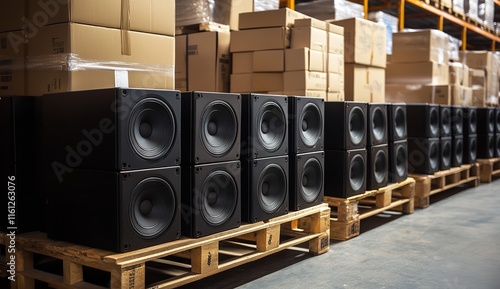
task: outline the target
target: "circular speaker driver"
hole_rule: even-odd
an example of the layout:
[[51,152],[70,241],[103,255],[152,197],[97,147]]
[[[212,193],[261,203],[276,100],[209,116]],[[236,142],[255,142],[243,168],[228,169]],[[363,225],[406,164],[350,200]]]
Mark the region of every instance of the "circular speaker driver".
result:
[[299,130],[302,141],[305,145],[310,148],[316,146],[320,140],[323,129],[323,121],[321,113],[319,108],[313,103],[308,103],[310,104],[305,105],[300,114],[299,124],[300,128]]
[[469,117],[469,132],[470,134],[474,134],[476,133],[477,123],[477,114],[476,110],[470,110]]
[[407,160],[408,157],[406,148],[402,145],[401,145],[397,147],[396,156],[396,170],[398,177],[402,177],[406,174],[407,170],[408,161]]
[[406,117],[405,112],[401,107],[397,107],[395,112],[394,125],[396,134],[399,140],[405,138],[406,134]]
[[494,138],[492,137],[488,137],[488,152],[489,156],[493,157],[494,155],[494,147],[495,149]]
[[460,164],[463,162],[463,141],[460,139],[456,139],[455,142],[455,152],[454,156],[457,163]]
[[500,155],[500,135],[495,135],[496,140],[495,141],[495,157],[499,157]]
[[317,200],[320,195],[323,184],[323,169],[320,162],[315,158],[309,158],[304,164],[302,169],[301,182],[301,196],[307,203],[311,203]]
[[277,103],[273,102],[266,102],[260,109],[258,114],[257,121],[257,134],[259,141],[266,151],[270,152],[274,152],[278,150],[283,144],[286,132],[286,117],[283,110]]
[[495,120],[496,132],[500,132],[500,109],[497,109],[495,115]]
[[387,175],[388,170],[387,157],[385,151],[381,150],[380,150],[376,153],[375,157],[374,168],[373,167],[374,172],[375,180],[378,184],[383,182]]
[[141,181],[132,192],[130,207],[130,222],[137,233],[143,237],[148,238],[152,238],[164,232],[170,225],[174,218],[176,210],[176,199],[174,191],[167,181],[157,177],[151,177]]
[[208,104],[202,112],[201,123],[201,138],[204,146],[212,156],[220,157],[226,155],[231,149],[236,141],[238,132],[238,121],[235,113],[231,106],[226,102],[220,100],[216,100]]
[[359,191],[362,186],[365,180],[365,161],[364,159],[360,154],[356,155],[352,158],[349,170],[349,180],[351,188],[354,191]]
[[450,109],[446,108],[447,109],[442,109],[441,112],[442,132],[443,130],[444,134],[449,135],[451,131],[451,125],[450,127],[451,122],[451,118]]
[[449,142],[443,142],[444,147],[442,149],[442,160],[443,164],[445,167],[449,167],[451,163],[451,143]]
[[385,136],[386,126],[386,119],[383,111],[380,107],[376,107],[373,109],[371,123],[372,121],[373,135],[374,137],[377,142],[382,142]]
[[461,135],[463,132],[463,110],[461,109],[459,110],[457,110],[457,115],[456,113],[454,121],[455,125],[455,130],[457,135]]
[[429,124],[431,132],[433,136],[438,136],[439,128],[439,122],[438,111],[436,108],[432,107],[431,109],[430,107],[430,122]]
[[238,197],[238,189],[236,183],[229,173],[222,171],[214,171],[204,181],[201,187],[200,203],[201,213],[206,222],[214,226],[222,225],[224,223],[232,216],[236,208]]
[[487,110],[488,114],[488,131],[490,132],[494,132],[495,130],[495,111],[491,109],[489,109]]
[[349,114],[349,135],[351,142],[355,145],[359,145],[362,141],[364,139],[366,119],[363,111],[360,107],[356,106],[354,107],[353,107]]
[[471,161],[475,161],[477,157],[477,139],[475,138],[471,139],[470,140],[470,150],[469,154],[470,158]]
[[131,109],[129,124],[129,141],[131,146],[138,155],[144,159],[153,160],[161,158],[166,155],[172,146],[176,135],[176,126],[174,114],[166,103],[156,98],[149,97],[141,100]]
[[286,175],[283,169],[279,166],[275,164],[268,164],[262,171],[259,178],[258,187],[258,199],[260,207],[267,213],[274,213],[280,208],[284,201],[286,197],[287,193],[287,180]]
[[439,154],[438,145],[436,142],[432,142],[430,143],[429,152],[429,159],[430,167],[432,170],[436,170],[438,167]]

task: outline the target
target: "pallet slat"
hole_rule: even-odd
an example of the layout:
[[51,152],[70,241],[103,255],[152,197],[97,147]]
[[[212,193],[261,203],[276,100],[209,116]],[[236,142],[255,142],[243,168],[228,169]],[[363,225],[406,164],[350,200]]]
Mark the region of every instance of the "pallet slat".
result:
[[484,183],[488,183],[499,177],[500,177],[500,158],[494,158],[492,159],[478,159],[477,162],[479,163],[480,169],[480,182]]

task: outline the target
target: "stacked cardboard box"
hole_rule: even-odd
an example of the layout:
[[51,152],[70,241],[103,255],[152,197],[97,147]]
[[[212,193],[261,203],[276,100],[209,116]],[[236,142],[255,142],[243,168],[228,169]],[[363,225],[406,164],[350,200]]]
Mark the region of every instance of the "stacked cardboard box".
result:
[[392,102],[425,103],[450,104],[449,79],[449,65],[448,44],[449,36],[443,32],[436,30],[423,30],[419,31],[402,32],[393,34],[393,53],[391,60],[387,67],[386,92],[386,96],[387,100]]
[[345,100],[350,101],[377,102],[385,102],[385,78],[386,56],[386,27],[385,25],[359,18],[352,18],[344,20],[331,22],[344,28],[344,42],[345,52],[344,56],[345,64]]
[[125,87],[142,87],[164,89],[172,89],[174,85],[173,69],[174,65],[174,0],[165,1],[155,0],[142,1],[136,0],[127,1],[125,6],[120,0],[100,1],[59,1],[51,0],[45,1],[27,0],[6,2],[0,11],[8,14],[12,21],[0,25],[2,42],[9,48],[1,52],[3,63],[12,62],[11,71],[20,73],[11,73],[12,81],[6,85],[2,84],[2,94],[17,94],[40,95],[46,93],[91,89],[120,86]]
[[471,79],[475,74],[475,72],[470,70],[468,66],[460,62],[449,62],[449,74],[450,92],[451,104],[455,105],[468,106],[473,106],[472,97],[472,88]]
[[492,52],[486,51],[466,51],[460,53],[461,62],[465,63],[470,69],[470,85],[472,88],[472,101],[474,106],[484,106],[487,104],[494,105],[498,105],[499,101],[499,75],[498,71],[500,65],[497,58]]

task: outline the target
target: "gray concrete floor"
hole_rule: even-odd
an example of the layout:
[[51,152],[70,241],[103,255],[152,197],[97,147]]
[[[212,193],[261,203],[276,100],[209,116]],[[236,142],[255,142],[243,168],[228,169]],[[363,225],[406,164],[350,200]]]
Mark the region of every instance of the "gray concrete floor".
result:
[[475,188],[457,188],[431,196],[431,206],[426,209],[416,209],[413,215],[382,214],[361,221],[361,235],[344,242],[332,242],[329,253],[318,256],[312,256],[300,248],[287,250],[221,273],[183,287],[188,288],[240,288],[244,289],[285,288],[395,288],[496,289],[500,288],[500,179],[489,184],[482,184]]

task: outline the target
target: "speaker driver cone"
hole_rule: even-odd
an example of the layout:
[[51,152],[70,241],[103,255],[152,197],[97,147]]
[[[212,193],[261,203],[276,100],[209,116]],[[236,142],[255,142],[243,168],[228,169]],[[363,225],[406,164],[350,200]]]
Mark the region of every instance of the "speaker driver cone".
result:
[[461,135],[463,132],[463,110],[461,109],[459,110],[458,110],[454,120],[455,126],[455,130],[458,135]]
[[494,110],[488,109],[488,131],[491,132],[495,132],[495,112]]
[[494,137],[488,137],[488,155],[492,157],[494,156],[494,152],[495,144]]
[[134,188],[130,205],[130,220],[136,232],[140,235],[146,238],[152,238],[166,230],[170,225],[175,215],[176,209],[176,199],[174,191],[168,182],[160,178],[154,177],[150,177],[142,181]]
[[407,156],[407,152],[404,146],[400,146],[397,148],[396,155],[396,170],[397,174],[399,177],[403,177],[405,174],[407,170],[407,163],[408,165]]
[[270,164],[263,169],[261,173],[259,178],[258,189],[258,199],[260,206],[265,212],[270,213],[274,213],[278,209],[284,201],[286,197],[287,189],[287,181],[285,173],[283,169],[279,166],[275,164]]
[[374,138],[379,142],[383,140],[385,132],[386,124],[386,120],[384,116],[383,110],[379,107],[375,107],[373,111],[373,115],[371,121],[372,121],[373,133]]
[[365,180],[365,162],[364,158],[360,155],[357,155],[352,158],[349,170],[349,179],[350,185],[353,191],[358,191],[362,186]]
[[439,121],[438,110],[434,108],[431,108],[430,113],[430,122],[429,124],[432,135],[437,136],[439,131]]
[[497,109],[497,110],[495,114],[495,122],[496,132],[500,132],[500,110]]
[[132,147],[138,155],[145,159],[152,160],[161,158],[168,153],[174,141],[176,132],[176,125],[173,113],[167,104],[160,100],[155,98],[145,98],[137,103],[133,108],[130,114],[129,129],[129,140]]
[[382,183],[384,180],[387,174],[388,168],[387,157],[384,151],[381,150],[376,153],[375,158],[374,168],[374,173],[375,179],[377,183]]
[[398,137],[398,139],[401,139],[405,138],[406,123],[406,119],[405,112],[401,107],[397,107],[395,113],[394,123],[395,131]]
[[470,159],[472,160],[476,160],[477,156],[477,139],[475,138],[470,140]]
[[314,147],[320,140],[321,133],[323,129],[323,125],[322,116],[319,109],[315,104],[310,103],[305,105],[301,112],[299,122],[300,129],[299,127],[300,136],[302,140],[307,147]]
[[217,100],[207,105],[202,114],[201,123],[202,130],[201,134],[202,142],[208,152],[214,156],[223,156],[229,152],[236,140],[238,129],[238,121],[235,113],[229,104],[223,101]]
[[315,158],[311,158],[304,163],[301,178],[301,193],[302,197],[306,202],[310,203],[314,202],[318,198],[321,193],[323,182],[323,169],[319,161]]
[[463,142],[460,138],[460,140],[455,140],[455,156],[454,156],[458,164],[461,164],[463,161]]
[[283,111],[279,105],[274,102],[268,102],[263,105],[259,111],[257,121],[257,130],[258,130],[257,134],[259,141],[262,145],[266,151],[271,152],[277,151],[282,145],[285,137],[286,129],[286,117]]
[[441,111],[442,125],[442,129],[444,133],[444,134],[449,135],[451,132],[451,125],[450,127],[451,121],[451,114],[450,116],[451,111],[448,109],[442,109]]
[[442,157],[443,164],[445,167],[449,167],[451,163],[451,144],[450,142],[446,142],[444,143],[444,147],[442,150],[442,154],[441,159]]
[[437,169],[438,167],[439,153],[438,144],[434,142],[432,142],[431,144],[430,142],[429,153],[429,159],[430,167],[433,169]]
[[469,116],[469,134],[474,134],[476,133],[477,123],[477,114],[476,110],[471,110]]
[[226,222],[233,214],[236,208],[238,193],[238,189],[236,183],[229,173],[222,171],[214,171],[204,181],[201,187],[201,196],[199,201],[200,203],[201,213],[206,222],[214,226],[220,225]]
[[357,145],[361,143],[363,139],[366,128],[365,127],[366,119],[365,121],[365,116],[363,110],[359,107],[355,107],[350,111],[349,116],[349,134],[351,141],[354,145]]

